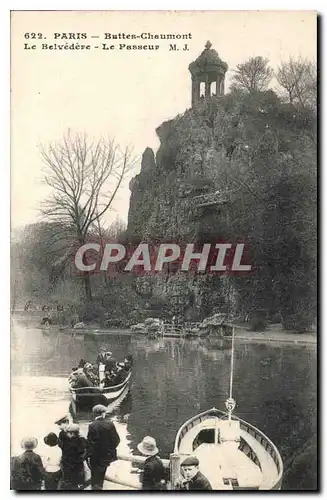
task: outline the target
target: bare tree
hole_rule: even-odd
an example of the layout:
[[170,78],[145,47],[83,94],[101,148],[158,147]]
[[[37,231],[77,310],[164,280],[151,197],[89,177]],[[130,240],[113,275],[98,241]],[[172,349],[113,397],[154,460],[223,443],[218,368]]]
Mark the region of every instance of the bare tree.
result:
[[315,107],[316,101],[316,67],[313,62],[300,58],[297,60],[290,58],[289,61],[280,63],[282,64],[277,68],[276,78],[279,84],[290,103],[296,104],[303,108],[308,107]]
[[231,90],[245,90],[249,92],[256,91],[262,91],[267,89],[268,85],[272,78],[273,74],[272,68],[268,66],[269,60],[264,58],[261,56],[251,57],[246,63],[238,64],[232,80]]
[[[132,155],[132,149],[128,147],[121,151],[114,141],[107,141],[103,139],[89,142],[85,134],[81,135],[72,135],[70,131],[64,136],[61,142],[42,147],[41,154],[44,162],[43,175],[44,182],[53,190],[43,205],[42,212],[47,219],[59,221],[64,225],[73,236],[70,247],[67,251],[67,257],[73,248],[84,244],[91,229],[111,207],[118,191],[127,175],[135,164],[135,159]],[[88,300],[92,300],[92,294],[89,274],[84,272],[85,293]]]

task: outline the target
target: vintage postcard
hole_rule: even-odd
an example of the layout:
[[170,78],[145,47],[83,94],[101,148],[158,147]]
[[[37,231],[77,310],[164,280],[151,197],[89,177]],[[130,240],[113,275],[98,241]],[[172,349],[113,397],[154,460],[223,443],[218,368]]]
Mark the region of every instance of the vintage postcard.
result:
[[307,11],[11,11],[11,461],[10,482],[12,490],[231,490],[317,490],[317,302],[316,298],[317,222],[317,12]]

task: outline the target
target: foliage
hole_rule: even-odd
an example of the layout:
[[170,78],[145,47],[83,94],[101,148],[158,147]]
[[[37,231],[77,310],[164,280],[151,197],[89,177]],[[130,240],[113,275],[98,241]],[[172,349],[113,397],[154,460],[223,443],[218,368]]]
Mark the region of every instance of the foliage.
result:
[[241,90],[249,92],[258,91],[263,91],[267,89],[268,85],[272,78],[273,74],[273,70],[268,64],[269,60],[261,56],[252,57],[245,62],[237,65],[237,69],[233,76],[231,90]]
[[281,90],[281,96],[289,102],[302,108],[308,108],[315,109],[316,105],[317,82],[316,79],[316,68],[314,62],[300,58],[297,60],[290,58],[287,62],[283,61],[278,68],[276,74],[276,78]]

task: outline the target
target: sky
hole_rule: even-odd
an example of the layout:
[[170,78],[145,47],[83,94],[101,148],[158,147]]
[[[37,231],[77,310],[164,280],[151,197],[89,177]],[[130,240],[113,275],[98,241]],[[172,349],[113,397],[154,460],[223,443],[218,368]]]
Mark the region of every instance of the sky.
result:
[[[202,51],[207,40],[229,66],[225,81],[227,87],[236,65],[253,56],[259,55],[269,58],[271,67],[276,68],[281,61],[301,56],[312,60],[316,59],[316,13],[312,11],[179,11],[144,12],[92,11],[17,11],[12,13],[11,30],[11,221],[13,230],[38,219],[40,204],[48,194],[48,189],[42,183],[42,161],[39,147],[59,140],[69,128],[74,132],[85,132],[89,138],[111,137],[122,147],[132,144],[136,156],[140,159],[145,147],[151,147],[156,151],[160,144],[154,130],[164,121],[173,118],[191,106],[191,81],[188,66]],[[177,42],[181,49],[187,41],[189,51],[168,51],[170,40],[138,40],[137,44],[157,44],[161,47],[156,51],[117,50],[118,43],[135,44],[127,40],[104,40],[104,33],[176,33],[191,34],[191,39]],[[54,40],[54,33],[86,33],[100,38],[68,41],[102,47],[101,43],[116,44],[116,50],[93,49],[89,51],[41,50],[42,43],[63,44],[68,40]],[[127,180],[114,203],[114,210],[105,216],[108,222],[118,217],[127,220],[130,193]],[[24,33],[40,33],[47,39],[35,40],[25,38]],[[24,49],[25,42],[29,46],[36,45],[36,49]],[[139,160],[134,174],[141,168]]]

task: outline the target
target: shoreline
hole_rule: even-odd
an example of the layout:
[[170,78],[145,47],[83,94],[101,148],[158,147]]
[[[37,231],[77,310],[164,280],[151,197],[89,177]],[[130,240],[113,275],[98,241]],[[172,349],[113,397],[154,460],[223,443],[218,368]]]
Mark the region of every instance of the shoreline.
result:
[[[265,331],[259,331],[257,332],[248,330],[248,325],[235,324],[235,340],[258,343],[270,343],[317,345],[317,333],[313,331],[299,334],[291,331],[283,330],[281,324],[268,325]],[[141,338],[146,339],[146,335],[133,332],[127,328],[98,328],[94,326],[86,328],[74,329],[68,326],[52,325],[48,327],[42,327],[39,325],[32,325],[37,329],[41,330],[45,333],[51,334],[52,332],[65,333],[74,336],[88,335],[89,336],[105,336],[114,335],[131,336],[134,338]],[[166,334],[163,338],[177,339],[182,338],[185,340],[207,339],[224,341],[231,337],[221,337],[212,335],[200,337],[196,335],[187,337],[181,337],[176,334]],[[21,314],[17,313],[12,316],[18,318],[26,318],[26,314]],[[156,339],[147,339],[151,341]]]
[[[294,344],[317,345],[317,336],[312,333],[308,333],[298,334],[282,332],[273,332],[268,330],[265,332],[257,332],[245,331],[239,327],[235,333],[235,340],[257,343]],[[38,328],[50,334],[52,332],[65,333],[78,336],[91,336],[95,337],[100,336],[114,336],[118,335],[125,336],[129,336],[135,338],[145,339],[147,338],[145,334],[138,334],[125,329],[91,329],[79,330],[61,329],[56,327],[48,328],[42,328],[38,327]],[[206,340],[206,339],[222,341],[228,341],[231,337],[206,336],[206,337],[195,336],[187,338],[180,337],[176,335],[168,335],[163,336],[164,339],[181,339],[191,341],[199,339]],[[158,340],[158,339],[148,339],[149,341]]]

